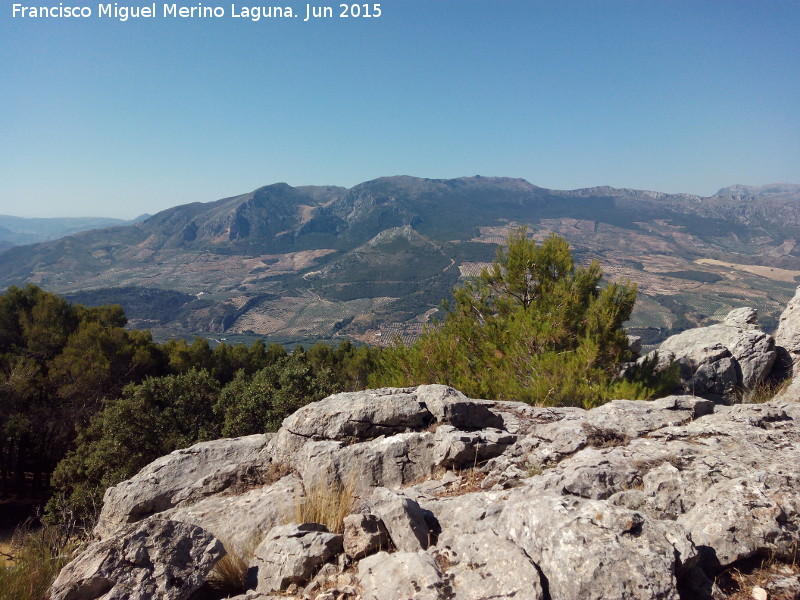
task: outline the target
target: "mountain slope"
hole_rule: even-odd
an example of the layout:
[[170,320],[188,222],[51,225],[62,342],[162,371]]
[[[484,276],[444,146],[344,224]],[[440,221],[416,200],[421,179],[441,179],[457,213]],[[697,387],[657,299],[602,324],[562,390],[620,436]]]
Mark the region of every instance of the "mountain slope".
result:
[[555,231],[569,239],[580,262],[598,258],[609,275],[639,282],[640,299],[631,325],[669,330],[704,322],[736,305],[750,304],[759,308],[768,327],[793,292],[800,270],[800,204],[794,196],[798,186],[730,187],[709,198],[604,187],[568,191],[546,190],[519,179],[479,177],[437,180],[400,176],[376,179],[350,188],[273,184],[239,196],[171,208],[133,225],[80,233],[59,240],[10,249],[0,254],[0,286],[34,283],[81,301],[123,303],[136,326],[153,327],[159,336],[246,332],[261,334],[283,341],[319,339],[341,334],[368,341],[418,332],[461,277],[472,275],[492,259],[496,247],[512,229],[524,224],[538,240]]

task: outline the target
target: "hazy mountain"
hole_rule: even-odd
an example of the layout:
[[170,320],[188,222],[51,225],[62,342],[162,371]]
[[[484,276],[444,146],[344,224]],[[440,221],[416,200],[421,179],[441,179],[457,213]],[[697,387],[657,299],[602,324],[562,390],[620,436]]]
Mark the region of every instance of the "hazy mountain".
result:
[[751,197],[760,198],[774,198],[780,200],[789,200],[800,201],[800,185],[792,184],[781,183],[759,186],[735,185],[720,189],[715,196]]
[[565,191],[543,189],[520,179],[476,177],[440,181],[402,176],[372,180],[350,188],[273,184],[240,196],[170,208],[135,224],[85,232],[0,254],[0,286],[32,282],[86,303],[120,302],[136,326],[151,327],[160,335],[253,332],[284,341],[347,335],[368,341],[417,333],[456,283],[493,259],[496,247],[513,228],[525,224],[538,240],[555,231],[569,239],[579,260],[599,259],[610,277],[629,278],[639,283],[640,299],[631,325],[667,330],[704,322],[736,305],[755,305],[769,326],[791,296],[800,274],[800,204],[794,196],[799,186],[730,187],[709,198],[604,187]]
[[56,239],[79,232],[94,229],[104,228],[115,225],[127,225],[137,221],[126,221],[121,219],[93,217],[81,218],[27,218],[4,215],[0,215],[0,249],[7,246],[29,244]]

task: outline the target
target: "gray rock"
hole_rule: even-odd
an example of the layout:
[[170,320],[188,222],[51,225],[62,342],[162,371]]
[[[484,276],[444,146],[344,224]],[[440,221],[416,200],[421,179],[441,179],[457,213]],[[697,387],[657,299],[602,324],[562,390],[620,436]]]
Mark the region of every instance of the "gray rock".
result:
[[390,548],[391,543],[388,531],[379,517],[369,514],[352,514],[344,518],[343,547],[348,558],[355,560],[362,558],[379,551],[384,551]]
[[542,493],[532,496],[522,489],[516,491],[504,508],[500,524],[511,540],[521,548],[540,569],[548,583],[550,596],[562,600],[604,600],[609,598],[678,599],[678,573],[697,559],[696,551],[683,528],[675,523],[655,520],[636,512],[611,506],[603,502]]
[[457,429],[468,431],[489,428],[503,428],[503,418],[491,411],[492,402],[470,399],[465,396],[460,392],[450,387],[442,385],[424,385],[416,388],[417,400],[422,403],[433,416],[437,423],[450,425]]
[[156,598],[163,600],[185,600],[205,582],[205,578],[214,565],[225,553],[221,543],[210,534],[198,527],[169,520],[152,518],[140,523],[127,526],[108,538],[91,544],[62,570],[50,589],[51,600],[149,600]]
[[756,310],[749,308],[732,310],[721,324],[688,330],[667,339],[659,346],[659,353],[671,353],[681,365],[685,391],[699,395],[720,396],[731,400],[741,391],[752,390],[769,376],[776,358],[775,339],[756,328]]
[[751,307],[742,307],[730,311],[723,320],[722,324],[727,326],[754,330],[758,329],[758,314],[757,310]]
[[222,541],[227,551],[241,557],[249,557],[264,537],[274,526],[293,520],[303,496],[303,488],[301,483],[294,475],[289,475],[274,484],[253,489],[241,494],[217,495],[205,499],[190,506],[183,506],[173,509],[167,513],[171,519],[197,525],[209,531]]
[[261,593],[286,590],[291,584],[301,585],[308,582],[322,565],[342,551],[342,536],[330,533],[324,525],[307,523],[283,525],[273,528],[256,549],[248,569],[248,586]]
[[636,359],[640,356],[642,349],[642,339],[640,336],[628,335],[627,338],[628,342],[628,346],[630,350],[633,354]]
[[433,466],[448,469],[457,469],[472,468],[503,453],[507,447],[516,441],[516,436],[497,429],[485,429],[481,431],[464,432],[448,425],[440,425],[437,429],[434,436],[434,447],[431,454]]
[[433,418],[431,414],[417,399],[416,388],[383,388],[383,389],[335,394],[323,400],[307,405],[285,419],[282,429],[306,439],[347,441],[352,439],[362,441],[380,436],[422,429],[432,422]]
[[780,317],[778,327],[775,334],[775,344],[785,349],[789,354],[794,365],[800,364],[800,287],[798,287],[793,298],[792,298]]
[[454,536],[449,545],[439,544],[434,552],[438,563],[442,568],[442,576],[452,595],[453,600],[487,600],[497,598],[513,598],[519,600],[536,600],[545,599],[538,568],[518,546],[491,530],[485,530],[480,533]]
[[449,597],[439,570],[433,558],[422,550],[417,552],[399,552],[392,554],[382,552],[368,557],[360,561],[358,567],[358,579],[362,589],[363,600],[387,600],[391,599],[418,600],[443,600]]
[[431,476],[436,468],[433,450],[436,443],[433,432],[406,432],[350,445],[332,441],[320,442],[309,441],[295,451],[290,458],[292,467],[301,475],[306,488],[347,485],[354,480],[357,496],[367,496],[374,487],[400,487]]
[[111,535],[117,528],[179,505],[195,502],[207,496],[215,494],[241,480],[260,463],[259,454],[270,437],[265,435],[253,435],[245,437],[204,442],[171,453],[152,462],[132,478],[107,489],[95,533],[101,538]]
[[431,543],[429,529],[423,510],[416,501],[385,488],[376,488],[361,511],[376,515],[383,523],[395,548],[404,552],[413,552],[426,549]]
[[[721,566],[731,565],[737,561],[768,552],[774,557],[791,558],[800,541],[797,530],[800,523],[800,497],[777,490],[765,481],[754,480],[751,476],[721,481],[708,489],[706,493],[698,498],[693,508],[679,518],[679,522],[689,531],[695,543],[712,549]],[[797,490],[797,479],[791,487]]]

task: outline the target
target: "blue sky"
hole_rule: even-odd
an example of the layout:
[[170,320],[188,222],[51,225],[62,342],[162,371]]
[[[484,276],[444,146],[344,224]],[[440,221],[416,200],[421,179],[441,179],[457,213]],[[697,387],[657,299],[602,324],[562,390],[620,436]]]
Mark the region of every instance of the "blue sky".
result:
[[[539,186],[562,189],[607,185],[709,195],[728,184],[800,183],[800,1],[739,2],[682,1],[387,0],[380,19],[330,19],[304,23],[302,19],[144,19],[122,22],[106,19],[11,19],[11,4],[59,5],[51,0],[0,0],[0,213],[24,216],[112,216],[128,218],[180,204],[237,195],[269,183],[351,185],[381,176],[403,174],[442,179],[474,174],[522,177]],[[305,2],[276,1],[305,16]],[[61,0],[65,6],[97,6],[96,0]],[[205,6],[222,6],[230,16],[230,0],[203,0]],[[236,5],[272,4],[261,0]]]

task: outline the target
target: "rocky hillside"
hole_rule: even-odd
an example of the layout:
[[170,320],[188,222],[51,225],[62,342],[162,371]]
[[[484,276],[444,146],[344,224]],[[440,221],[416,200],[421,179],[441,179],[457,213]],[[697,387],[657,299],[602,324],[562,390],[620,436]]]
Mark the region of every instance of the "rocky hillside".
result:
[[161,338],[198,333],[231,335],[252,332],[279,341],[313,340],[344,336],[371,343],[419,331],[462,277],[473,275],[493,259],[496,248],[514,228],[525,224],[538,240],[554,231],[568,239],[581,262],[599,259],[611,278],[630,278],[638,283],[640,298],[630,326],[664,331],[706,324],[737,306],[755,306],[770,330],[800,277],[800,207],[795,186],[732,187],[709,198],[605,187],[568,191],[548,190],[519,179],[476,177],[437,181],[403,176],[377,179],[350,188],[268,185],[249,193],[209,203],[197,203],[171,208],[135,225],[82,233],[55,241],[11,249],[0,254],[0,287],[31,282],[81,303],[121,303],[135,327],[152,329]]
[[[62,571],[52,588],[52,600],[139,599],[198,600],[234,596],[240,600],[264,600],[290,597],[323,600],[461,599],[518,598],[546,600],[800,598],[797,552],[800,545],[800,395],[795,388],[764,404],[724,405],[698,395],[677,395],[653,401],[617,400],[593,410],[535,407],[519,403],[475,400],[441,384],[338,394],[306,406],[285,420],[278,433],[202,443],[158,459],[133,478],[107,490],[94,541]],[[722,376],[763,377],[774,373],[776,356],[789,356],[788,372],[800,351],[799,295],[783,313],[779,341],[757,331],[752,310],[739,310],[715,330],[701,332],[680,348],[676,340],[667,340],[683,370],[684,383],[713,398],[726,389],[696,385]],[[233,570],[240,589],[220,587],[222,564]],[[746,574],[766,560],[768,564],[749,580]]]

